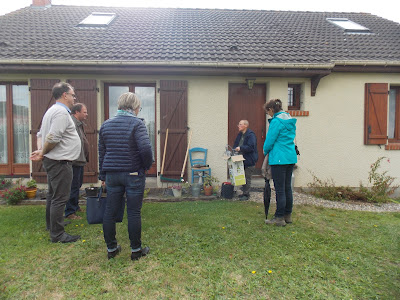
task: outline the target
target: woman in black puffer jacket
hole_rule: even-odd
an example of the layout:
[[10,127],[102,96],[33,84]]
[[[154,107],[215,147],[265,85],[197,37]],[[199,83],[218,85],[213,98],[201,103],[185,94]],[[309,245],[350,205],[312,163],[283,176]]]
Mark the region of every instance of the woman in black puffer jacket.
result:
[[142,120],[136,117],[140,110],[140,101],[134,93],[123,93],[118,100],[118,110],[116,116],[104,122],[100,129],[99,138],[99,169],[100,173],[99,178],[107,187],[107,204],[104,216],[103,223],[104,238],[107,246],[109,259],[114,257],[121,252],[121,246],[117,244],[116,235],[116,217],[126,192],[128,223],[128,228],[131,251],[131,259],[136,260],[143,256],[147,255],[150,251],[149,247],[142,248],[141,241],[141,210],[145,185],[145,171],[151,167],[153,161],[151,145],[146,128]]

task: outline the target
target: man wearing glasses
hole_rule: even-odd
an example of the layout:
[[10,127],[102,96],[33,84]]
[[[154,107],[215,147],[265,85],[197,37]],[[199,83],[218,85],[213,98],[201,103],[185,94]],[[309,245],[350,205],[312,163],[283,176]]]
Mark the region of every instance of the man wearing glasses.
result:
[[258,159],[257,143],[257,139],[255,133],[249,128],[249,122],[246,120],[241,120],[238,125],[238,130],[239,132],[235,140],[233,147],[234,150],[242,154],[244,158],[244,167],[246,182],[242,187],[243,194],[239,196],[239,199],[244,201],[249,199],[250,195],[249,191],[251,186],[251,178],[255,170],[255,165]]
[[61,81],[53,86],[52,93],[56,103],[47,110],[42,120],[41,128],[37,135],[37,150],[31,153],[30,159],[33,161],[43,161],[43,166],[47,173],[48,189],[46,207],[46,226],[50,233],[51,241],[65,243],[74,242],[78,240],[80,236],[67,234],[64,229],[64,212],[65,206],[69,198],[73,172],[72,171],[72,161],[76,160],[79,156],[81,151],[81,141],[75,127],[75,125],[70,115],[70,110],[73,106],[76,98],[73,87],[69,84]]

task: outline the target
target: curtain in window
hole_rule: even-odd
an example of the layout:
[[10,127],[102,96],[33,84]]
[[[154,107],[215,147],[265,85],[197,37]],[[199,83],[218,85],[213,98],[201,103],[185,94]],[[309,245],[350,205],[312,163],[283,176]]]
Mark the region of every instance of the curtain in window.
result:
[[110,86],[109,89],[109,117],[110,119],[114,117],[116,115],[118,106],[118,100],[120,96],[124,93],[129,92],[129,87],[127,86]]
[[139,112],[138,117],[143,118],[148,132],[151,144],[154,159],[155,155],[155,138],[156,140],[155,131],[155,87],[141,87],[135,86],[135,93],[138,97],[140,99],[141,103],[142,110]]
[[29,163],[29,93],[28,86],[24,85],[12,85],[13,105],[13,127],[14,149],[14,163]]
[[0,85],[0,164],[6,164],[8,163],[7,140],[7,128],[6,107],[6,86],[4,85]]

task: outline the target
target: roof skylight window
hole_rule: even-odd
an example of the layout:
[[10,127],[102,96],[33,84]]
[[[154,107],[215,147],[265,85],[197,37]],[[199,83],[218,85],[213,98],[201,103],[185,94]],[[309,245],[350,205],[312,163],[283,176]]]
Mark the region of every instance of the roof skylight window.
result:
[[370,33],[370,30],[367,28],[359,24],[349,20],[346,18],[327,18],[326,20],[343,29],[344,29],[345,32],[350,33]]
[[116,14],[114,13],[104,13],[94,12],[86,18],[81,22],[80,22],[78,26],[100,27],[104,27],[109,25],[113,20],[116,16]]

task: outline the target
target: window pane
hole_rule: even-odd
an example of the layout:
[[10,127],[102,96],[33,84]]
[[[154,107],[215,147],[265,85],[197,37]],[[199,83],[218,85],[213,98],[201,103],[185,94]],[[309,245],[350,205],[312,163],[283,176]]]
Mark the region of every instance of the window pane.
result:
[[389,139],[393,139],[395,134],[395,124],[396,100],[396,90],[394,89],[390,89],[389,98],[389,116],[388,133],[388,137]]
[[293,106],[294,104],[294,89],[292,87],[288,87],[288,106]]
[[13,107],[13,126],[14,148],[14,163],[29,163],[29,90],[27,85],[12,85]]
[[4,85],[0,85],[0,163],[2,164],[6,164],[8,163],[7,140],[7,134],[6,103],[6,86]]
[[116,14],[114,13],[93,13],[90,15],[81,22],[80,21],[79,25],[105,25],[103,26],[110,24],[113,19],[115,18]]
[[117,112],[117,103],[120,96],[124,93],[129,92],[129,87],[127,86],[110,86],[109,89],[109,118],[111,118],[115,116]]
[[359,32],[365,33],[369,33],[370,31],[369,29],[359,24],[344,18],[327,18],[328,21],[344,29],[345,29],[346,32],[354,33]]
[[145,122],[146,126],[150,139],[154,159],[155,155],[155,137],[156,139],[155,130],[155,87],[135,87],[135,94],[140,98],[142,110],[139,113],[138,117],[143,118]]

